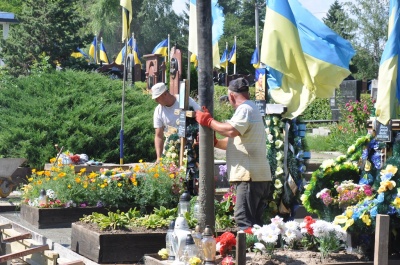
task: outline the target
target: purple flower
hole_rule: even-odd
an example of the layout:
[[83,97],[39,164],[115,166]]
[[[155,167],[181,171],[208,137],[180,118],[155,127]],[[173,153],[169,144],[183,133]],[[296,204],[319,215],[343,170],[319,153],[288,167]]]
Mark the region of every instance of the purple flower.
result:
[[362,159],[367,159],[368,155],[368,149],[364,149],[362,152]]
[[83,208],[87,207],[87,204],[84,202],[80,204],[80,207]]
[[376,152],[376,154],[375,152],[371,158],[371,160],[374,165],[376,169],[381,169],[381,158],[380,154]]
[[98,201],[96,205],[96,207],[102,207],[105,205],[100,201]]
[[225,176],[225,175],[227,172],[227,166],[226,164],[224,165],[220,165],[219,168],[219,175],[221,176]]

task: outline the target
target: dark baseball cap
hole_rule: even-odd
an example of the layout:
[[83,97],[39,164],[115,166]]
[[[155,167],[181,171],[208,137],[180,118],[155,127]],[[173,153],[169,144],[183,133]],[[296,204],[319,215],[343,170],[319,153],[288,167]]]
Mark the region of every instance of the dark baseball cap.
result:
[[248,92],[249,90],[249,84],[247,80],[243,78],[238,78],[234,80],[232,80],[229,84],[229,85],[228,89],[233,92],[239,92],[237,93]]

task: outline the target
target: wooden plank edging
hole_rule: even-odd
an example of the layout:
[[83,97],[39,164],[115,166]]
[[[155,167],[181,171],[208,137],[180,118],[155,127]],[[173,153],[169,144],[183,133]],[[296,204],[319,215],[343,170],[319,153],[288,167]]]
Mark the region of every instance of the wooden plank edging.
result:
[[17,258],[19,258],[28,255],[38,252],[42,252],[45,250],[49,250],[49,245],[44,245],[36,247],[35,247],[24,250],[19,252],[7,254],[2,256],[0,256],[0,263]]

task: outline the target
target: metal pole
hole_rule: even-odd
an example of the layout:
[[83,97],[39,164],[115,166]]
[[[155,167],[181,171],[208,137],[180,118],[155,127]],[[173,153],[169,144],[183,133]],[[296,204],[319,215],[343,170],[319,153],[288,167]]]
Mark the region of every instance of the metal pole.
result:
[[[197,27],[198,59],[198,84],[200,105],[205,106],[213,113],[213,103],[214,87],[212,71],[213,71],[212,44],[212,27],[211,4],[211,0],[196,0],[197,10]],[[213,131],[207,127],[199,126],[200,143],[199,144],[199,202],[200,206],[199,217],[199,224],[202,230],[205,228],[205,225],[210,225],[214,231],[215,223],[214,200],[215,191],[214,188],[214,159],[213,136]]]
[[[236,56],[237,58],[237,53],[236,38],[237,38],[235,35],[234,40],[234,46],[236,50],[235,49]],[[234,65],[234,74],[236,74],[236,62]]]
[[124,139],[123,141],[124,133],[124,107],[125,97],[126,77],[126,61],[128,52],[127,47],[128,46],[127,44],[128,40],[126,38],[125,41],[125,54],[123,59],[124,63],[123,81],[122,98],[122,103],[121,120],[120,139],[120,165],[122,165],[124,164],[123,159],[124,156],[123,151],[123,147]]
[[[255,0],[255,36],[256,48],[258,52],[259,50],[259,12],[257,2],[257,0]],[[259,63],[259,55],[258,58],[258,62],[256,63]]]

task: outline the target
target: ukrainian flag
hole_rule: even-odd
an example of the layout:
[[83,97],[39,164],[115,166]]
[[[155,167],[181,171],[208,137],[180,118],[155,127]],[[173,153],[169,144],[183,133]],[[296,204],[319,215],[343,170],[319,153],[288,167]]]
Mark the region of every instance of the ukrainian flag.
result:
[[152,54],[159,54],[163,56],[164,57],[168,56],[168,50],[167,52],[168,46],[168,39],[166,39],[162,41],[153,49]]
[[108,64],[109,62],[105,47],[104,46],[103,42],[101,40],[100,46],[100,50],[99,54],[100,60]]
[[97,63],[97,36],[95,36],[93,40],[89,49],[89,55],[93,58],[95,63]]
[[268,0],[263,36],[260,61],[268,66],[269,74],[268,81],[270,88],[270,96],[277,103],[286,105],[288,109],[284,116],[288,118],[294,118],[301,114],[316,97],[327,98],[332,96],[333,92],[350,73],[348,67],[350,60],[355,53],[350,43],[339,36],[322,22],[301,6],[297,0]]
[[[211,10],[212,14],[212,47],[213,67],[220,68],[220,60],[218,40],[219,40],[223,33],[224,20],[225,20],[222,8],[218,4],[218,0],[212,0],[212,6]],[[197,39],[197,27],[196,0],[190,0],[189,11],[189,31],[188,50],[196,56],[198,54]],[[196,67],[198,62],[197,57],[190,62],[194,62]]]
[[398,64],[399,64],[400,36],[399,6],[400,6],[399,0],[390,0],[388,31],[388,38],[381,58],[379,70],[378,86],[376,106],[376,110],[377,120],[381,123],[385,125],[388,123],[391,118],[397,118],[396,113],[397,106],[400,99],[399,69]]
[[[125,46],[124,46],[119,53],[116,58],[115,61],[116,64],[123,64],[123,61],[125,57]],[[127,44],[128,50],[128,54],[130,54],[133,46],[133,38],[131,37],[128,42]]]
[[135,44],[135,48],[133,49],[134,61],[135,65],[138,64],[142,65],[141,64],[140,57],[137,46],[136,41]]
[[227,57],[229,56],[228,51],[226,48],[221,58],[220,65],[222,67],[226,69],[228,65],[229,58]]
[[133,15],[132,14],[132,1],[130,0],[120,0],[120,4],[122,7],[122,42],[129,38],[130,32],[130,26],[132,19]]
[[195,54],[191,54],[190,61],[192,63],[193,63],[195,68],[199,67],[198,66],[198,62],[197,57]]
[[229,62],[234,63],[232,64],[236,64],[236,41],[233,46],[229,55]]
[[258,48],[255,48],[254,52],[253,52],[250,64],[252,64],[254,68],[258,69],[260,65],[259,56]]

